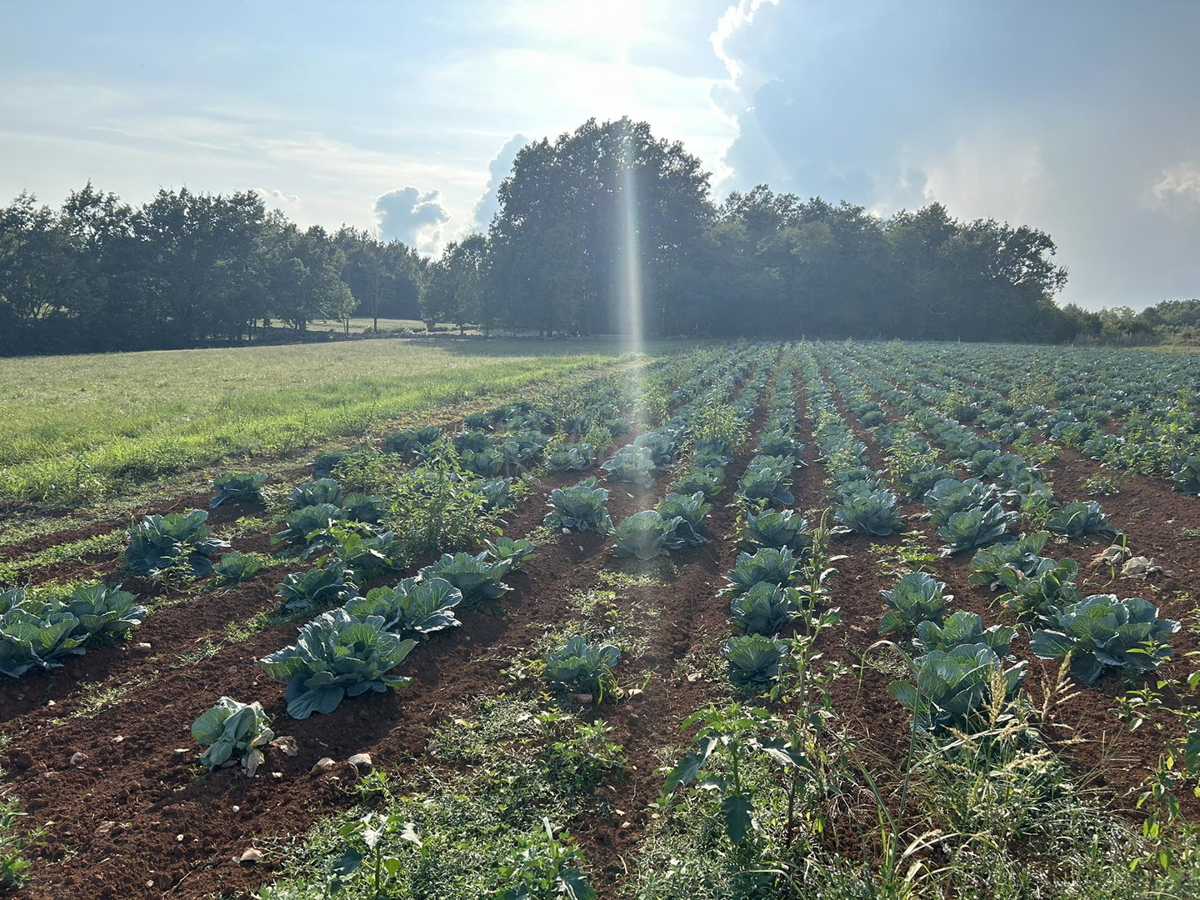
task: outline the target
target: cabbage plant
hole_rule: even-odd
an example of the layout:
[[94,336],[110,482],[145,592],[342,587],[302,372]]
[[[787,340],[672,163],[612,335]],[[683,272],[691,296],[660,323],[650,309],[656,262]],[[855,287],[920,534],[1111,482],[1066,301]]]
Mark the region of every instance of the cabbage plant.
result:
[[684,520],[677,518],[668,520],[655,510],[644,510],[629,516],[613,529],[612,536],[615,542],[614,553],[622,557],[635,557],[641,560],[648,560],[669,552],[674,541],[674,531]]
[[632,445],[635,450],[645,450],[649,455],[654,467],[664,467],[672,461],[679,447],[675,438],[667,427],[660,428],[645,432],[634,440]]
[[403,636],[423,635],[461,625],[453,610],[462,602],[463,594],[448,581],[437,577],[424,580],[406,577],[393,587],[380,587],[369,591],[365,597],[354,597],[342,607],[349,613],[360,619],[376,616],[383,619],[385,629]]
[[86,639],[94,635],[106,633],[123,633],[140,624],[148,613],[147,608],[137,603],[134,594],[101,583],[76,585],[71,592],[62,602],[63,608],[77,619],[77,624],[73,632],[74,636]]
[[1076,501],[1066,505],[1047,522],[1046,527],[1049,532],[1069,538],[1076,538],[1087,535],[1106,533],[1116,535],[1117,529],[1108,521],[1098,501]]
[[726,661],[729,680],[736,687],[744,690],[758,692],[766,690],[781,674],[788,645],[780,639],[763,634],[747,634],[729,638],[723,649],[723,655]]
[[382,497],[353,492],[345,497],[341,505],[341,513],[344,518],[350,521],[372,524],[378,523],[385,514],[385,501]]
[[505,456],[500,450],[491,446],[478,451],[467,449],[461,452],[460,462],[463,468],[477,475],[487,478],[497,476],[503,471],[505,463]]
[[532,541],[528,539],[515,539],[505,536],[500,536],[494,542],[490,541],[486,542],[488,555],[497,562],[507,562],[510,571],[526,571],[524,561],[534,555],[535,547]]
[[1113,594],[1096,594],[1063,608],[1054,618],[1054,628],[1036,631],[1031,640],[1031,649],[1039,658],[1060,660],[1071,654],[1071,675],[1088,683],[1094,682],[1106,669],[1112,669],[1131,679],[1145,672],[1154,670],[1171,655],[1170,636],[1180,630],[1180,622],[1157,618],[1157,607],[1142,598],[1119,599]]
[[512,488],[512,480],[508,478],[498,478],[477,482],[476,489],[483,500],[483,509],[488,512],[510,508],[516,501]]
[[914,660],[915,684],[898,681],[889,685],[889,694],[913,713],[913,728],[922,732],[939,732],[949,729],[970,730],[973,725],[981,724],[986,704],[993,700],[993,686],[1003,687],[1005,699],[1012,698],[1025,677],[1026,667],[1024,662],[1019,662],[1006,669],[1000,656],[986,644],[963,644],[946,651],[934,650]]
[[1043,558],[1039,555],[1049,538],[1048,532],[1037,532],[1032,534],[1023,536],[1014,542],[997,544],[978,550],[970,564],[970,575],[968,580],[971,584],[988,586],[994,589],[999,586],[1001,573],[1010,566],[1026,574],[1033,574]]
[[707,543],[707,538],[701,534],[703,523],[710,511],[711,505],[707,503],[703,492],[696,492],[691,495],[670,493],[659,502],[656,508],[664,520],[679,520],[671,530],[669,549],[680,549],[684,547],[697,547]]
[[769,510],[756,515],[751,509],[745,512],[739,533],[740,545],[752,551],[762,548],[780,549],[786,547],[796,553],[806,552],[812,546],[812,538],[806,519],[794,510],[788,509],[780,511]]
[[770,504],[788,506],[795,502],[795,498],[788,489],[790,482],[789,474],[791,465],[786,472],[776,465],[769,464],[757,466],[752,462],[738,482],[737,496],[750,503],[762,505]]
[[326,503],[304,507],[289,514],[285,518],[286,528],[272,536],[272,543],[288,542],[299,544],[311,543],[317,537],[325,535],[335,522],[341,518],[342,514],[340,507]]
[[422,428],[396,431],[387,435],[384,440],[384,448],[386,452],[409,456],[420,454],[430,445],[437,441],[441,434],[440,429],[435,426],[426,426]]
[[590,477],[567,489],[556,489],[551,493],[548,505],[552,508],[543,523],[550,528],[591,531],[606,535],[613,527],[605,505],[610,492],[597,486],[597,478]]
[[703,493],[706,499],[711,500],[720,493],[724,485],[724,469],[715,468],[693,468],[669,486],[672,492],[689,496],[697,492]]
[[561,649],[545,655],[545,678],[554,686],[574,693],[595,695],[598,703],[617,686],[612,670],[620,659],[620,650],[615,645],[600,643],[590,643],[581,635],[575,635],[569,639]]
[[880,622],[880,634],[899,630],[910,631],[922,622],[932,621],[940,623],[945,616],[946,608],[954,596],[945,594],[945,584],[922,572],[914,572],[903,576],[892,589],[880,591],[887,608]]
[[896,495],[886,490],[856,490],[843,495],[842,503],[835,509],[834,518],[841,530],[877,536],[887,536],[902,528],[903,524]]
[[323,504],[328,504],[339,507],[344,497],[344,491],[340,483],[332,478],[320,478],[297,486],[293,490],[290,498],[293,509],[298,510],[308,507]]
[[1077,563],[1072,559],[1057,560],[1042,557],[1029,575],[1014,566],[1005,566],[998,574],[998,582],[1006,590],[996,598],[998,602],[1022,621],[1035,621],[1051,625],[1064,607],[1080,601],[1082,597],[1075,580],[1077,575]]
[[777,633],[795,616],[798,609],[798,590],[766,582],[758,582],[745,593],[734,597],[731,603],[731,621],[746,634],[772,635]]
[[756,584],[763,582],[786,587],[791,585],[799,572],[801,561],[795,557],[789,548],[763,548],[752,554],[745,552],[739,553],[734,566],[726,576],[730,586],[725,589],[725,593],[736,596],[746,593]]
[[1001,657],[1011,656],[1011,643],[1016,635],[1016,629],[1006,625],[998,624],[985,629],[981,618],[978,614],[960,609],[941,622],[927,620],[916,624],[914,645],[920,652],[927,653],[935,650],[948,651],[962,645],[979,644],[986,645]]
[[933,524],[940,527],[946,524],[953,515],[973,508],[987,506],[996,500],[996,489],[992,486],[986,485],[977,478],[972,478],[962,481],[952,478],[946,478],[937,482],[925,495],[922,502],[929,510]]
[[648,488],[653,485],[655,465],[649,448],[626,446],[617,451],[612,457],[600,465],[606,471],[606,480],[615,483],[629,483]]
[[202,510],[192,510],[186,513],[173,513],[165,515],[148,515],[128,530],[130,541],[125,553],[126,564],[131,571],[157,578],[168,568],[185,567],[193,576],[200,577],[208,574],[212,568],[211,558],[216,551],[229,548],[229,543],[212,537],[212,529],[206,524],[208,513]]
[[233,760],[239,763],[248,777],[253,777],[264,759],[262,748],[275,737],[260,703],[243,704],[227,696],[222,696],[214,706],[202,714],[192,725],[191,734],[196,741],[207,748],[201,755],[200,761],[207,769],[214,770]]
[[586,469],[592,463],[591,446],[583,443],[570,445],[549,454],[546,459],[546,467],[550,472],[561,473]]
[[297,719],[305,719],[315,712],[328,714],[333,711],[345,697],[354,697],[370,691],[381,692],[407,685],[411,679],[389,673],[406,658],[417,642],[386,631],[383,618],[375,616],[360,620],[340,608],[318,615],[301,629],[297,642],[257,661],[274,680],[288,685],[285,692],[288,714]]
[[262,491],[267,479],[267,475],[244,473],[231,473],[216,478],[212,484],[215,494],[210,503],[210,509],[218,507],[225,503],[255,503],[263,501]]
[[475,430],[476,431],[462,431],[453,436],[452,443],[455,450],[462,455],[468,452],[479,452],[492,447],[492,436],[487,432]]
[[937,530],[937,537],[944,545],[938,553],[942,556],[948,556],[982,547],[1010,538],[1008,527],[1018,516],[1014,513],[1005,511],[1002,505],[997,502],[985,507],[974,507],[951,515],[945,524]]
[[263,560],[253,554],[232,551],[223,554],[219,561],[213,566],[213,573],[227,582],[243,582],[251,579],[263,569],[264,565]]
[[1200,495],[1200,456],[1189,456],[1175,461],[1171,468],[1173,486],[1176,491],[1194,495]]
[[338,604],[357,594],[358,588],[350,579],[345,566],[339,562],[331,562],[323,566],[317,566],[307,571],[288,574],[281,583],[276,586],[276,595],[280,600],[280,607],[289,612]]
[[511,588],[501,580],[510,572],[512,560],[488,561],[488,551],[482,551],[474,556],[468,553],[443,554],[437,562],[421,569],[419,575],[423,580],[444,579],[460,591],[464,601],[469,603],[498,599]]
[[794,461],[798,461],[804,449],[804,445],[796,440],[790,433],[781,429],[774,429],[763,434],[760,438],[758,445],[758,452],[762,454],[776,457],[783,456],[791,457]]

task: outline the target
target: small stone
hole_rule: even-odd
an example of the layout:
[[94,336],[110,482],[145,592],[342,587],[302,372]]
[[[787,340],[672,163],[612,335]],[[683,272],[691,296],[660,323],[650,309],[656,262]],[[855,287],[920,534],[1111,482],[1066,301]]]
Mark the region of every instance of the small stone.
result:
[[237,860],[238,864],[257,864],[263,859],[263,852],[254,848],[249,848],[243,852]]
[[70,766],[78,766],[88,759],[87,753],[77,752],[70,757]]
[[124,735],[120,735],[113,737],[111,742],[117,744],[122,743],[125,739]]
[[295,757],[298,753],[298,743],[294,737],[286,735],[278,737],[271,741],[270,746],[279,750],[289,757]]
[[311,773],[316,774],[322,774],[336,767],[336,763],[331,757],[323,757],[317,761],[311,769]]
[[150,652],[153,648],[151,643],[145,642],[139,642],[134,645],[134,648],[140,652]]
[[698,672],[694,672],[687,675],[686,680],[689,682],[693,683],[697,681],[702,677],[702,673]]
[[372,768],[372,759],[369,753],[364,752],[352,755],[348,760],[349,765],[357,770],[364,769],[368,770]]
[[241,807],[239,806],[241,805],[233,805],[232,808],[232,812],[236,813],[240,812]]
[[177,834],[176,837],[176,841],[180,843],[184,841],[184,835],[182,834]]

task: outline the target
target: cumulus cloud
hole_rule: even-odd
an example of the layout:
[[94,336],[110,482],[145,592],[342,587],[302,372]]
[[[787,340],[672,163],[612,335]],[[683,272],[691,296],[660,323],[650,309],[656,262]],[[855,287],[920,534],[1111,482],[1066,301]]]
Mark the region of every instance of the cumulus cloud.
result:
[[530,141],[523,135],[519,133],[513,135],[501,148],[489,164],[489,177],[485,191],[475,203],[465,233],[479,232],[486,233],[493,217],[500,209],[498,191],[501,183],[511,172],[517,154]]
[[276,189],[255,188],[252,190],[261,197],[266,205],[272,206],[290,214],[294,213],[301,203],[299,195]]
[[1200,4],[1078,6],[1018,0],[1003,4],[964,4],[947,0],[888,0],[851,4],[826,0],[739,0],[719,21],[710,40],[729,77],[713,89],[713,102],[736,121],[737,135],[723,157],[729,176],[721,187],[743,189],[764,181],[779,190],[857,202],[882,215],[938,199],[963,218],[992,217],[1044,227],[1059,245],[1059,261],[1072,270],[1064,299],[1092,306],[1119,303],[1142,306],[1168,296],[1194,296],[1200,286],[1200,256],[1184,248],[1200,243],[1200,169],[1193,157],[1200,140],[1200,59],[1189,46],[1200,27]]
[[423,192],[412,186],[390,191],[378,197],[374,205],[374,211],[378,222],[381,239],[385,241],[399,240],[409,246],[427,252],[435,251],[440,243],[441,225],[449,221],[450,216],[442,204],[440,192],[436,190]]

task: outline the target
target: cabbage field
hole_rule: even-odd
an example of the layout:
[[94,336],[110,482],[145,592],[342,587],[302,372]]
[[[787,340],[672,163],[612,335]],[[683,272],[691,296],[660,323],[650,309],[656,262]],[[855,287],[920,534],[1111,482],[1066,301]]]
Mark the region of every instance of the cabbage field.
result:
[[[23,436],[0,460],[0,885],[20,897],[61,898],[462,898],[1006,898],[1183,897],[1200,895],[1200,356],[1046,347],[901,343],[658,344],[637,355],[581,344],[543,357],[518,344],[496,356],[440,351],[454,389],[439,387],[437,358],[421,355],[408,377],[391,342],[376,342],[368,384],[298,353],[303,382],[249,402],[208,386],[200,400],[165,388],[120,410],[121,384],[153,382],[150,353],[112,363],[142,373],[97,389],[119,406],[82,422],[68,452],[55,455],[49,436],[91,402],[74,394],[97,370],[25,382],[2,428]],[[329,398],[339,377],[348,398],[339,419]],[[48,410],[39,440],[37,403]]]

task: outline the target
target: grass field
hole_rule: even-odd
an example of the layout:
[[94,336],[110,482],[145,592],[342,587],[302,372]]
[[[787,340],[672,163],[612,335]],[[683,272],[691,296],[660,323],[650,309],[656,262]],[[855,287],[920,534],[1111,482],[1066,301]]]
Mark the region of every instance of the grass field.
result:
[[615,360],[622,350],[616,345],[577,343],[537,344],[519,341],[440,345],[400,340],[382,340],[357,343],[70,356],[0,360],[0,501],[72,503],[108,495],[123,485],[146,481],[242,455],[285,452],[331,437],[359,434],[382,420],[443,404],[510,391],[559,373]]

